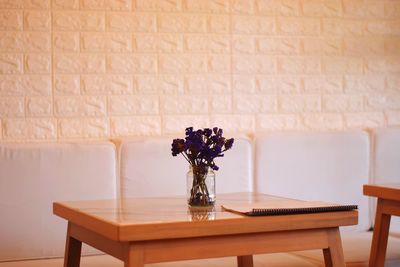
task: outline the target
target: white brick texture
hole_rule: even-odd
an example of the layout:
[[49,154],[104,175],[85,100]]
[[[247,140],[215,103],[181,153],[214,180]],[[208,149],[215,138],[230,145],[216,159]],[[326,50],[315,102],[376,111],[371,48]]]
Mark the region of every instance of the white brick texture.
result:
[[0,141],[80,139],[106,139],[115,137],[178,134],[187,126],[202,127],[219,126],[230,132],[250,133],[273,130],[337,130],[359,128],[400,126],[400,1],[394,0],[146,0],[1,0],[0,5]]
[[104,118],[63,118],[58,120],[58,135],[60,139],[81,138],[104,138],[109,136],[109,124],[108,119]]
[[301,130],[303,125],[301,121],[300,115],[294,114],[270,114],[268,115],[261,115],[257,116],[257,130],[264,131],[270,131],[277,130],[275,131],[284,130]]

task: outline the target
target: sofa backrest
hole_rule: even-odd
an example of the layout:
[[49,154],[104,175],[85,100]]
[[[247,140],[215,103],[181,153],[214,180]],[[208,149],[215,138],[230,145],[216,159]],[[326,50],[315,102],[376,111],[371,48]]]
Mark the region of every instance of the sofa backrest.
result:
[[[0,228],[1,237],[0,246],[0,261],[59,256],[64,256],[64,251],[66,231],[66,221],[52,214],[52,201],[116,198],[116,154],[114,145],[110,143],[101,143],[99,144],[0,144],[0,209],[1,213]],[[93,249],[85,249],[84,253],[93,253]]]
[[[186,195],[186,174],[189,169],[189,165],[181,155],[174,157],[171,154],[172,138],[147,138],[149,137],[122,141],[120,148],[120,177],[121,197],[152,197]],[[232,149],[226,152],[223,158],[216,159],[216,164],[221,168],[216,172],[216,193],[243,192],[248,192],[252,191],[252,179],[253,175],[252,168],[252,150],[250,140],[242,138],[236,138]]]
[[345,230],[367,230],[371,227],[368,210],[368,199],[362,195],[362,185],[368,183],[369,175],[369,135],[363,131],[355,132],[311,133],[274,133],[255,136],[256,150],[255,154],[256,168],[255,191],[297,199],[312,200],[322,200],[344,204],[355,204],[359,206],[359,226],[346,227]]
[[[400,184],[400,128],[387,128],[385,129],[375,129],[372,133],[374,146],[373,151],[374,151],[372,161],[372,183],[380,184],[395,183]],[[390,230],[392,232],[400,233],[400,218],[392,215]],[[373,198],[371,214],[374,215],[376,208],[376,199]],[[370,219],[374,220],[374,216]]]

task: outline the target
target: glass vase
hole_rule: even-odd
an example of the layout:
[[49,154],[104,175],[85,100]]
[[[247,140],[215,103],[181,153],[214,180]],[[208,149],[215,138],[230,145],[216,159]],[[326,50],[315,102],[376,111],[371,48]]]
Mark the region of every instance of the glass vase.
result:
[[196,166],[191,166],[187,174],[187,199],[189,207],[209,207],[214,205],[216,200],[215,189],[215,175],[214,171],[206,166],[198,166],[194,165]]

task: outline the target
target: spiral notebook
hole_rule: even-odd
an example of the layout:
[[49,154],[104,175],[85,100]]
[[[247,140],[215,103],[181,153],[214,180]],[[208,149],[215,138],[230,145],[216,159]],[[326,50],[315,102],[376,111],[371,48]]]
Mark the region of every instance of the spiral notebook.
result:
[[238,213],[250,216],[261,216],[284,215],[301,214],[326,212],[345,211],[355,210],[358,209],[358,205],[341,205],[333,203],[317,201],[306,201],[286,199],[284,200],[276,200],[266,201],[261,203],[257,203],[229,204],[223,204],[222,208],[227,211]]

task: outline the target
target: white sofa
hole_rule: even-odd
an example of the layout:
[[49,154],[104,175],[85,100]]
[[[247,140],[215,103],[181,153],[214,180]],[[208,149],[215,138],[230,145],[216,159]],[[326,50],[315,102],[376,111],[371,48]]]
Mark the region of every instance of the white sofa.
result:
[[[0,223],[0,267],[12,267],[61,266],[66,232],[66,222],[51,214],[52,201],[107,198],[184,195],[186,191],[186,174],[188,167],[183,158],[170,156],[171,139],[151,137],[117,141],[118,147],[110,142],[99,143],[51,144],[0,144],[0,210],[2,219]],[[380,129],[372,131],[275,133],[259,134],[252,139],[236,138],[233,149],[225,153],[225,157],[218,160],[220,169],[217,173],[217,194],[241,191],[254,191],[304,199],[322,199],[339,203],[359,205],[359,225],[341,229],[345,259],[348,266],[367,266],[371,239],[374,214],[374,201],[362,195],[362,185],[371,182],[400,182],[400,129]],[[322,250],[262,255],[255,255],[255,266],[305,266],[324,266]],[[389,239],[386,266],[400,266],[400,224],[395,223]],[[152,264],[156,266],[235,266],[235,258],[227,258]],[[82,257],[81,267],[123,266],[122,262],[106,255]],[[88,255],[101,253],[86,246],[82,254]]]
[[[63,255],[66,231],[64,221],[52,214],[52,201],[74,199],[80,200],[89,199],[116,198],[117,167],[115,146],[110,143],[93,143],[91,144],[0,144],[0,212],[1,216],[0,227],[0,261],[20,260],[59,256]],[[85,248],[85,253],[94,253],[93,249]]]

